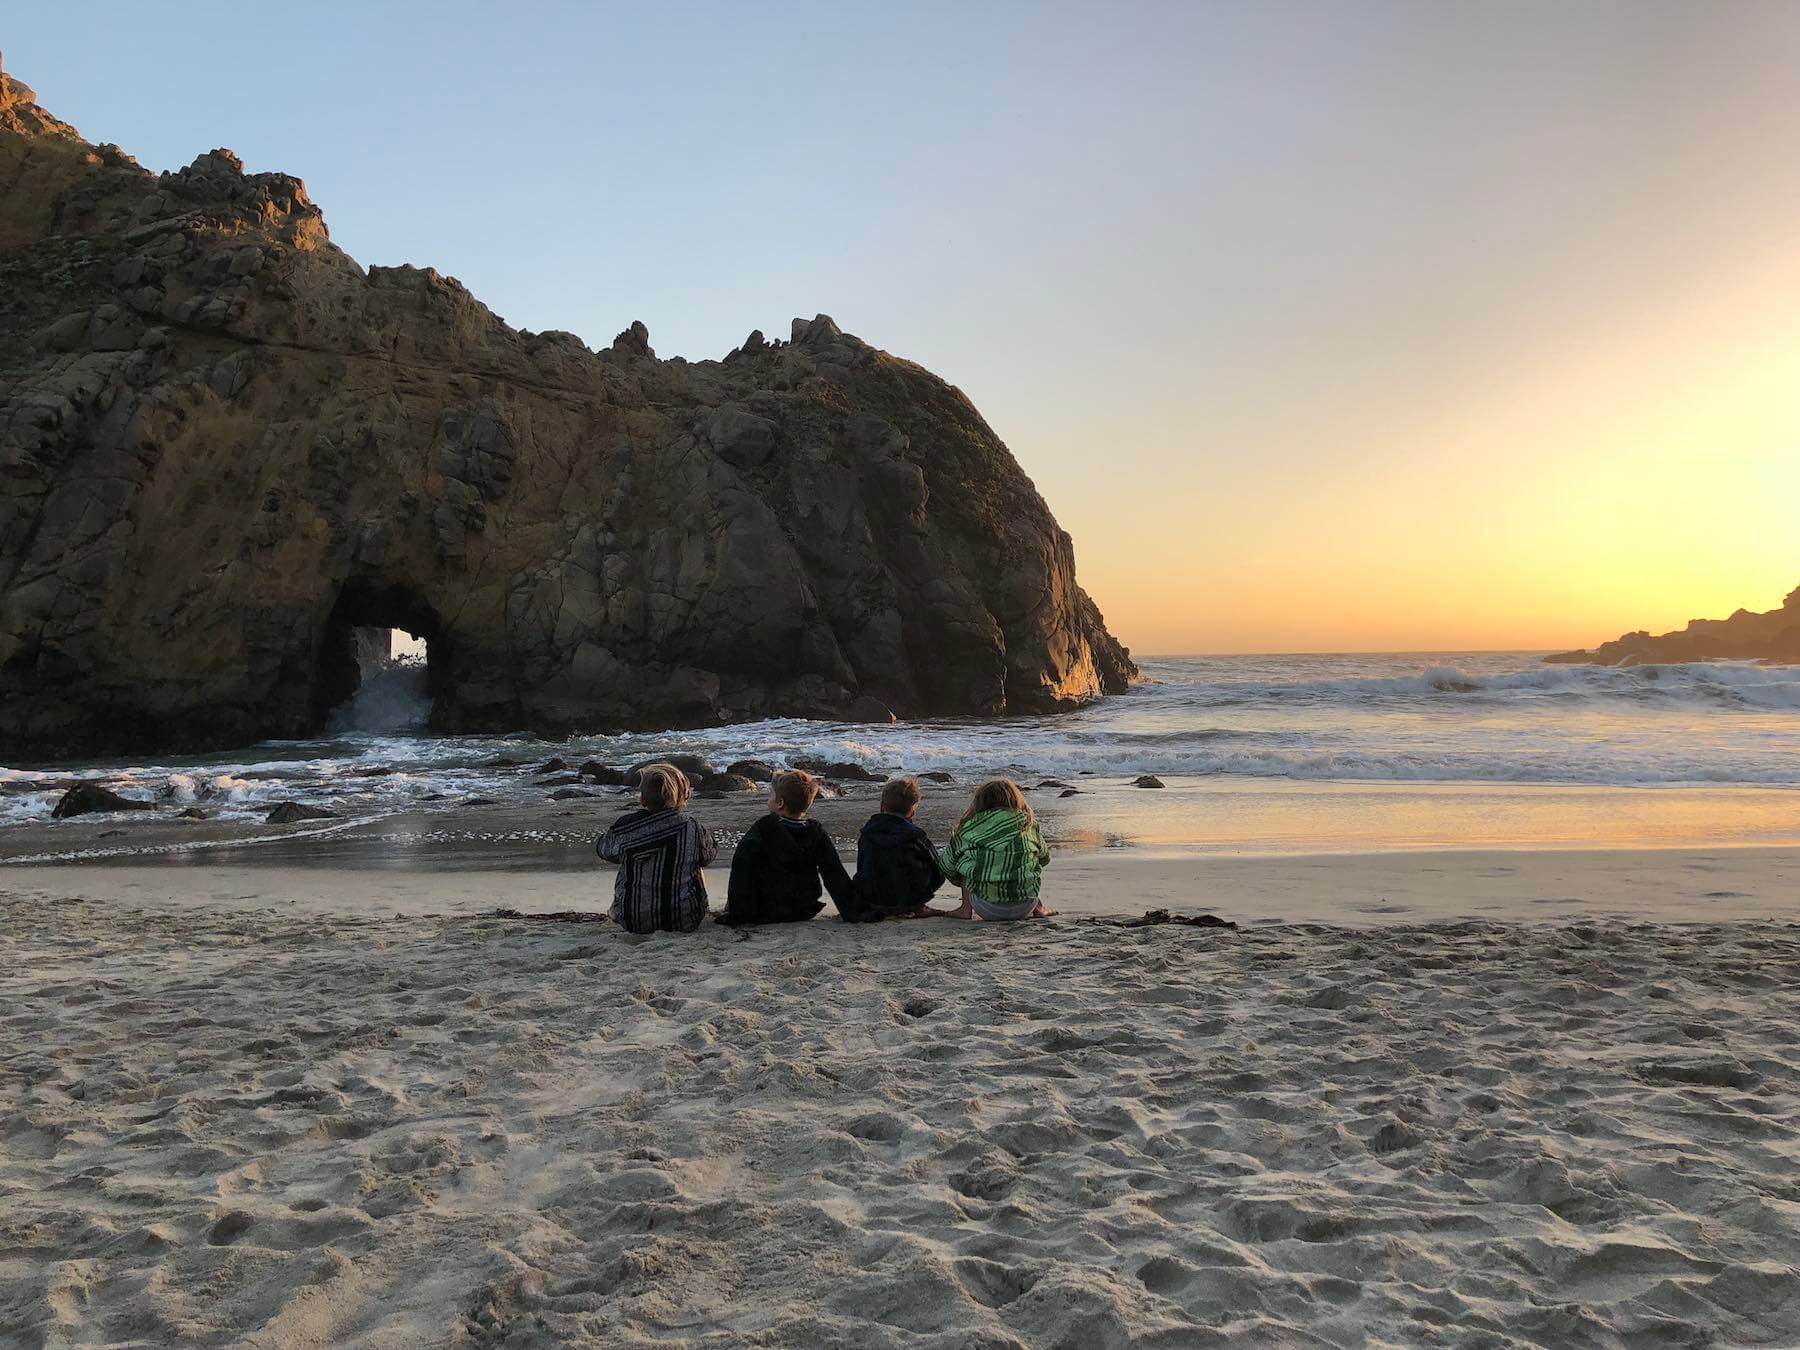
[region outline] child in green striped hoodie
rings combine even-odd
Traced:
[[[1009,779],[997,779],[981,784],[938,860],[946,878],[962,887],[962,906],[946,917],[1000,921],[1049,917],[1055,913],[1038,900],[1042,870],[1051,858],[1032,811],[1020,788]]]

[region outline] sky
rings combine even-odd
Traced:
[[[829,312],[842,327],[959,385],[1008,444],[1075,540],[1079,576],[1121,638],[1142,653],[1558,648],[1775,604],[1800,581],[1800,4],[1715,1],[1089,4],[434,4],[129,6],[64,0],[7,16],[5,67],[93,141],[116,141],[151,169],[177,168],[215,145],[304,178],[337,243],[365,264],[417,263],[451,274],[517,327],[572,330],[595,346],[642,318],[660,356],[721,357],[753,328],[784,336],[792,316]]]

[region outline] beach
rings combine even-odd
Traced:
[[[1738,667],[1549,672],[1468,654],[1449,673],[1410,657],[1161,662],[1158,684],[1058,719],[878,725],[788,723],[567,740],[375,730],[189,758],[18,766],[0,776],[0,1342],[24,1344],[935,1347],[1792,1345],[1800,1342],[1800,798],[1790,673]],[[580,766],[623,767],[664,753],[830,763],[814,812],[847,862],[889,772],[924,774],[919,823],[943,843],[984,775],[1017,778],[1050,841],[1049,923],[812,923],[635,939],[606,921],[614,873],[593,855],[594,836],[637,798]],[[765,807],[762,787],[704,794],[688,808],[720,848],[706,884],[718,908],[733,846]],[[155,808],[50,820],[50,808],[72,781],[105,783]],[[264,819],[283,800],[333,813],[287,825]],[[1156,912],[1234,925],[1123,924]]]
[[[603,872],[248,866],[12,867],[0,872],[6,1043],[0,1135],[0,1324],[17,1344],[1056,1346],[1793,1344],[1799,1337],[1800,929],[1790,922],[1712,922],[1699,896],[1740,912],[1790,896],[1800,857],[1778,849],[1695,854],[1547,853],[1127,862],[1103,853],[1060,878],[1061,919],[1045,924],[829,923],[636,939],[601,923],[497,918],[493,910],[602,909]],[[1107,882],[1133,896],[1240,919],[1239,929],[1087,924]],[[1539,923],[1382,908],[1434,895],[1510,905],[1532,891],[1556,898]],[[1305,918],[1304,895],[1369,896],[1370,910],[1331,925]],[[1656,877],[1688,913],[1625,918]]]

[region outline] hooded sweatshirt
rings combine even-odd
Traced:
[[[1020,903],[1038,898],[1042,870],[1051,859],[1036,822],[1021,810],[997,809],[980,813],[956,829],[949,846],[938,856],[945,877],[985,899],[998,903]]]
[[[889,812],[879,812],[871,816],[859,835],[855,880],[855,907],[843,915],[848,922],[874,922],[924,905],[945,881],[935,851],[926,832],[907,817]]]
[[[823,907],[820,891],[827,888],[840,909],[855,905],[850,879],[826,830],[815,820],[786,818],[770,813],[761,818],[747,831],[732,858],[726,912],[717,921],[729,925],[803,921],[815,917]]]

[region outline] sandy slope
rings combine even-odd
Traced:
[[[0,899],[0,1340],[34,1344],[130,1343],[1060,1346],[1243,1344],[1667,1345],[1800,1343],[1800,927],[1772,925],[1266,927],[1238,932],[916,924],[632,940],[607,928],[474,917],[361,917],[258,902],[128,908],[80,900],[80,871],[56,870]]]

